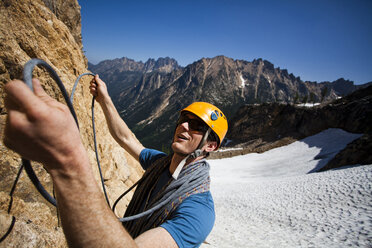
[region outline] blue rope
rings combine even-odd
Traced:
[[[99,158],[97,145],[96,136],[95,119],[94,108],[95,98],[93,95],[91,104],[92,122],[93,132],[94,144],[95,152],[97,164],[99,171],[102,187],[106,201],[109,207],[111,208],[110,204],[104,183],[103,175],[102,173],[101,166]],[[91,76],[95,76],[95,74],[89,72],[79,75],[75,82],[71,92],[70,101],[73,102],[73,99],[76,88],[81,78],[84,76],[90,75]]]
[[[70,111],[73,116],[78,127],[79,126],[75,111],[73,107],[73,99],[74,95],[77,85],[82,77],[88,75],[94,76],[95,74],[89,72],[81,74],[76,80],[73,87],[70,98],[61,80],[58,75],[52,67],[44,61],[39,59],[32,59],[26,63],[24,69],[24,81],[32,91],[33,90],[32,81],[32,73],[36,65],[39,65],[47,69],[47,70],[51,76],[55,81],[60,89]],[[50,195],[41,184],[32,168],[29,160],[22,159],[25,169],[29,177],[36,188],[43,197],[54,206],[58,205],[55,198]],[[93,131],[95,151],[101,182],[107,204],[110,205],[105,186],[98,154],[94,116],[94,105],[95,97],[93,97],[92,102],[92,117]]]

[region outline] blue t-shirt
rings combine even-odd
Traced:
[[[171,218],[164,222],[161,227],[167,230],[180,248],[187,247],[199,247],[209,234],[213,227],[215,219],[214,202],[211,194],[208,190],[207,192],[195,194],[190,196],[183,201],[172,214]],[[153,162],[162,157],[166,156],[166,154],[156,150],[150,149],[143,149],[140,154],[139,159],[141,166],[146,170]],[[155,188],[157,192],[156,188],[160,189],[172,176],[168,170],[166,170],[161,177],[159,185]]]

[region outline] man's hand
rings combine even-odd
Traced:
[[[6,95],[5,102],[8,113],[5,129],[4,144],[19,153],[22,157],[43,163],[53,179],[62,225],[67,242],[70,247],[137,247],[134,241],[127,232],[107,205],[95,179],[86,151],[82,144],[78,129],[71,114],[66,106],[48,96],[42,88],[38,80],[33,80],[34,93],[21,81],[17,80],[5,84]]]
[[[34,93],[21,81],[17,80],[7,83],[4,88],[6,93],[5,101],[5,105],[8,111],[5,128],[4,143],[7,147],[15,151],[25,158],[43,163],[47,170],[51,173],[55,171],[65,172],[69,169],[68,166],[72,160],[87,158],[86,153],[81,141],[79,132],[74,120],[67,106],[53,99],[45,93],[38,80],[33,78]]]
[[[139,156],[140,152],[144,149],[143,145],[137,140],[132,132],[120,116],[115,107],[108,93],[106,84],[100,79],[98,75],[95,75],[94,79],[90,83],[90,91],[92,95],[96,97],[96,99],[100,104],[104,113],[108,126],[110,133],[117,143],[133,156],[135,159],[139,160]]]
[[[100,79],[98,74],[96,74],[94,78],[91,80],[90,85],[90,93],[94,96],[98,103],[102,104],[104,99],[109,96],[106,84]]]

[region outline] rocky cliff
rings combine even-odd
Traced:
[[[39,0],[29,1],[23,0],[17,1],[5,0],[0,2],[0,139],[2,143],[4,125],[7,113],[4,107],[4,96],[3,85],[10,80],[22,77],[23,65],[31,58],[39,58],[48,62],[58,73],[65,85],[66,89],[70,91],[74,82],[78,75],[87,71],[87,61],[82,51],[80,15],[80,7],[76,0]],[[65,247],[66,245],[63,233],[57,222],[56,209],[44,200],[37,192],[24,172],[22,174],[15,192],[15,196],[11,213],[7,214],[9,199],[9,193],[20,164],[20,158],[0,143],[0,236],[4,235],[10,225],[12,214],[17,220],[12,232],[0,245],[2,247]],[[106,126],[103,114],[99,106],[96,106],[96,121],[99,152],[105,181],[111,202],[138,179],[142,172],[138,164],[113,141]],[[90,78],[83,78],[75,94],[74,106],[78,116],[83,142],[87,149],[98,181],[98,171],[94,157],[90,110],[91,98],[88,87]],[[40,78],[43,86],[50,95],[58,99],[63,99],[57,86],[44,70],[38,69],[33,73],[36,77]],[[33,164],[39,178],[48,191],[52,193],[52,181],[41,165]],[[120,204],[118,212],[123,213],[128,199],[124,199]]]
[[[324,105],[312,107],[300,107],[286,104],[270,103],[258,105],[247,105],[240,108],[235,116],[230,122],[230,128],[227,136],[229,140],[228,146],[239,147],[243,149],[232,151],[228,151],[224,154],[213,154],[216,157],[230,156],[252,152],[262,152],[278,146],[284,145],[305,137],[310,136],[329,128],[340,128],[352,133],[361,133],[366,134],[351,144],[331,161],[323,170],[333,168],[340,166],[354,164],[367,164],[372,162],[371,150],[372,116],[372,85],[363,89],[358,90],[347,96]]]

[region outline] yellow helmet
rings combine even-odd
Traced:
[[[226,134],[228,129],[228,125],[226,116],[222,113],[222,111],[215,106],[209,103],[203,102],[195,102],[190,105],[182,110],[181,109],[181,113],[185,111],[186,111],[190,112],[194,114],[204,121],[214,132],[218,137],[219,139],[218,143],[218,147],[219,147]]]

